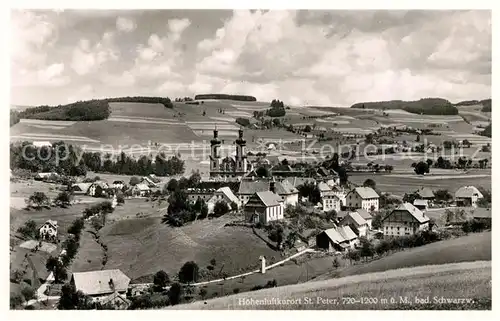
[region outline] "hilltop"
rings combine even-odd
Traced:
[[[445,99],[439,98],[423,98],[416,101],[407,101],[397,100],[373,102],[362,102],[352,105],[351,108],[368,109],[390,110],[393,109],[401,109],[408,112],[416,114],[437,115],[458,115],[458,110],[452,103]]]

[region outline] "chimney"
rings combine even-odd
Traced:
[[[270,185],[269,190],[274,193],[275,193],[275,180],[273,179],[270,183]]]

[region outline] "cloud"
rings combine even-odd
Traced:
[[[179,72],[174,70],[180,65],[182,65],[182,47],[179,43],[183,33],[191,23],[189,19],[172,19],[167,22],[167,32],[163,35],[155,33],[150,35],[146,44],[139,44],[137,47],[137,56],[134,61],[134,64],[130,71],[131,74],[143,82],[153,82],[157,83],[158,80],[180,80],[182,76]]]
[[[124,17],[118,17],[116,21],[116,26],[117,30],[128,33],[129,32],[131,32],[135,30],[137,26],[135,22],[132,19]]]
[[[81,39],[78,44],[73,50],[72,55],[71,67],[80,77],[97,71],[106,63],[110,61],[116,61],[119,57],[119,51],[115,48],[114,39],[114,34],[111,32],[105,32],[100,41],[93,46],[90,45],[90,41],[87,39]]]
[[[231,83],[225,87],[250,90],[247,94],[262,94],[257,98],[266,100],[277,98],[294,101],[298,103],[349,105],[361,100],[402,99],[416,99],[433,95],[441,97],[446,93],[450,99],[459,99],[465,92],[453,92],[454,85],[465,86],[464,79],[474,79],[474,74],[491,74],[491,13],[484,11],[454,11],[450,12],[405,11],[329,12],[307,11],[235,11],[232,18],[226,21],[223,27],[216,30],[213,37],[200,40],[197,45],[198,59],[195,70],[201,75],[225,78]],[[479,96],[486,95],[490,84],[484,76],[478,84],[469,84]],[[452,69],[462,70],[461,77],[449,77],[458,73]],[[262,91],[256,84],[274,89]],[[199,82],[190,88],[202,87]]]
[[[443,97],[454,101],[489,97],[491,90],[491,11],[333,11],[239,10],[232,12],[212,11],[194,12],[176,11],[64,10],[14,10],[12,14],[11,78],[13,86],[28,88],[21,98],[30,97],[38,103],[45,99],[44,92],[51,91],[50,101],[88,95],[112,96],[125,94],[174,95],[182,96],[206,92],[218,92],[254,95],[260,100],[280,99],[289,104],[334,105],[348,106],[359,101],[389,99],[414,99],[433,96]]]
[[[182,18],[184,19],[172,19],[168,21],[168,26],[171,33],[175,35],[179,35],[191,25],[191,21],[186,18]]]

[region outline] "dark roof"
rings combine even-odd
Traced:
[[[413,205],[407,202],[402,204],[393,211],[406,211],[412,215],[418,222],[423,223],[429,221],[429,217],[425,216],[425,214]]]
[[[292,186],[297,187],[306,183],[313,183],[317,182],[312,178],[306,177],[289,177],[285,180],[288,181]]]
[[[267,180],[242,180],[239,187],[238,194],[245,194],[243,195],[253,194],[258,192],[269,191],[271,182]],[[297,189],[292,186],[289,182],[275,182],[275,192],[280,195],[284,195],[289,194],[298,193]]]
[[[435,196],[433,192],[430,188],[426,187],[424,187],[417,191],[417,194],[422,198],[434,198]]]

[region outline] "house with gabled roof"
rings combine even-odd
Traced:
[[[145,197],[150,195],[151,193],[151,188],[145,183],[139,183],[130,188],[133,196]]]
[[[363,208],[355,210],[356,214],[357,213],[366,221],[368,225],[368,229],[370,229],[371,231],[372,226],[373,216],[365,209],[361,209]]]
[[[418,209],[422,211],[426,211],[428,208],[429,203],[428,199],[416,199],[413,201],[413,205],[418,208]]]
[[[251,196],[245,205],[244,209],[245,219],[247,222],[256,223],[267,224],[272,221],[280,220],[284,218],[284,208],[283,201],[280,196],[275,193],[271,191],[263,191],[261,192],[257,192]]]
[[[429,227],[429,218],[420,210],[410,203],[403,203],[383,218],[382,219],[382,230],[385,236],[406,236],[415,234],[423,230],[427,230]]]
[[[258,192],[269,191],[272,184],[276,194],[280,196],[285,205],[296,205],[298,202],[298,196],[299,192],[295,187],[286,180],[281,182],[277,182],[269,180],[254,180],[242,179],[238,190],[237,195],[242,203],[245,204],[249,199],[253,195]]]
[[[126,294],[131,279],[121,271],[117,269],[111,270],[102,270],[83,272],[75,272],[73,273],[70,281],[77,291],[81,291],[86,295],[96,298],[110,295],[116,292],[120,294]]]
[[[340,226],[349,226],[354,233],[359,237],[363,236],[365,237],[367,236],[368,228],[368,223],[363,219],[359,213],[355,212],[349,212],[340,222]]]
[[[108,191],[110,187],[107,182],[103,181],[96,181],[92,183],[88,190],[88,194],[89,196],[98,197],[107,197],[108,195],[107,191]]]
[[[98,301],[105,309],[107,308],[111,308],[117,310],[127,310],[131,304],[130,300],[128,300],[124,294],[120,294],[117,292],[115,292],[107,296],[100,298],[96,298],[95,301]]]
[[[93,183],[76,183],[71,186],[71,190],[73,194],[78,195],[85,195],[89,193],[89,189],[92,184]]]
[[[157,186],[157,185],[150,177],[146,176],[142,177],[142,178],[140,183],[145,184],[150,188],[158,187]]]
[[[455,199],[457,206],[461,206],[465,207],[468,206],[477,207],[477,202],[478,200],[483,198],[484,197],[482,193],[474,186],[464,186],[460,188],[455,192]]]
[[[369,187],[357,187],[350,191],[346,196],[346,207],[351,210],[364,209],[370,212],[377,211],[379,210],[379,196],[376,191]]]
[[[316,236],[316,244],[318,248],[323,249],[329,252],[333,252],[338,251],[342,252],[354,248],[357,237],[353,231],[352,231],[348,225],[343,227],[336,227],[325,230],[320,233]]]
[[[429,188],[427,187],[423,187],[415,192],[418,195],[419,199],[431,201],[433,201],[435,198],[434,192]]]
[[[39,232],[40,238],[46,240],[54,240],[57,238],[58,228],[58,222],[54,220],[48,220],[40,227]]]

